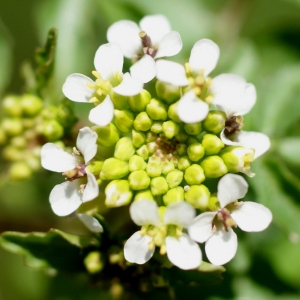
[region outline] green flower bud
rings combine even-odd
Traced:
[[[38,97],[34,95],[30,94],[24,94],[21,98],[21,105],[24,113],[29,116],[34,116],[38,114],[41,110],[43,105],[42,102],[42,100]]]
[[[7,138],[4,130],[2,130],[4,129],[0,127],[0,145],[4,145],[7,141]]]
[[[166,137],[169,139],[173,138],[176,134],[177,136],[180,130],[180,126],[173,121],[170,121],[170,120],[163,123],[163,131]]]
[[[143,89],[141,93],[137,95],[129,97],[129,105],[132,111],[137,112],[142,112],[146,110],[146,106],[150,103],[151,97],[150,93],[146,90]]]
[[[191,160],[186,156],[184,156],[180,158],[178,162],[178,169],[183,171],[186,170],[191,164]]]
[[[122,137],[116,144],[114,154],[115,157],[122,160],[129,161],[130,158],[134,155],[135,151],[135,149],[132,143],[132,142],[131,138],[127,137]]]
[[[169,118],[173,120],[174,122],[178,123],[182,123],[182,122],[178,116],[177,112],[178,102],[171,104],[168,110],[168,114]]]
[[[189,136],[185,131],[181,131],[178,135],[175,136],[176,140],[180,142],[181,143],[187,142],[186,141],[189,137]]]
[[[4,159],[8,161],[17,161],[21,159],[22,159],[23,154],[21,150],[16,147],[12,145],[7,145],[3,150],[2,154]]]
[[[127,110],[116,110],[115,108],[114,113],[114,123],[120,131],[124,133],[130,133],[133,127],[134,114],[131,111]]]
[[[180,87],[175,86],[170,84],[159,81],[157,81],[156,84],[156,90],[158,97],[162,99],[169,104],[171,104],[180,99]]]
[[[28,179],[32,176],[32,171],[28,164],[24,162],[14,162],[10,167],[9,172],[10,178],[15,181],[27,180]]]
[[[182,182],[183,178],[183,172],[178,170],[174,170],[174,171],[169,172],[166,177],[166,180],[168,184],[169,188],[173,188],[177,186]]]
[[[150,184],[151,191],[153,195],[158,195],[165,194],[169,189],[168,184],[165,178],[161,176],[160,177],[156,177],[151,180],[151,186]]]
[[[100,178],[104,180],[108,180],[119,179],[127,175],[129,172],[128,162],[115,158],[109,158],[104,161],[101,172],[100,173]]]
[[[205,154],[204,149],[201,143],[195,143],[190,145],[189,145],[187,149],[188,157],[193,161],[197,161],[201,159],[204,155]]]
[[[154,197],[150,190],[151,189],[144,189],[146,190],[141,190],[136,192],[136,194],[134,198],[134,201],[149,199],[150,200],[154,200]]]
[[[148,159],[149,155],[149,151],[147,146],[145,145],[143,145],[143,146],[138,149],[137,149],[136,153],[140,156],[146,161]]]
[[[170,205],[170,204],[183,201],[184,197],[184,190],[181,186],[177,186],[177,187],[171,189],[167,191],[167,193],[163,196],[163,200],[165,204],[166,205]]]
[[[150,103],[147,105],[146,110],[147,114],[154,120],[159,120],[163,121],[167,119],[168,115],[167,114],[167,109],[165,105],[160,101],[156,99],[151,99]]]
[[[206,157],[200,164],[204,171],[205,176],[208,178],[216,178],[220,177],[224,175],[228,172],[228,170],[224,162],[221,157],[217,156],[209,156],[211,157]]]
[[[189,146],[190,145],[199,143],[199,140],[195,137],[189,137],[186,142],[187,145]]]
[[[157,134],[154,133],[150,131],[148,133],[147,131],[146,137],[146,141],[147,143],[151,142],[156,141],[157,137]]]
[[[94,274],[98,273],[103,270],[104,266],[104,260],[102,257],[100,252],[98,251],[91,251],[84,259],[84,264],[89,274]]]
[[[41,115],[43,119],[52,120],[52,119],[56,119],[58,114],[58,107],[54,106],[49,106],[47,107],[46,107],[42,110]]]
[[[170,172],[174,170],[175,168],[173,163],[167,160],[165,162],[164,160],[161,164],[161,170],[162,174],[166,175]]]
[[[203,123],[200,122],[196,123],[184,124],[184,130],[185,130],[187,134],[192,135],[199,135],[201,133],[202,129],[202,124]]]
[[[147,147],[150,154],[152,154],[156,151],[158,147],[156,143],[157,142],[149,142],[148,144],[147,142]]]
[[[250,164],[254,159],[254,149],[250,148],[246,148],[242,146],[229,146],[220,152],[220,155],[224,162],[229,172],[241,172],[246,174],[250,177],[253,177],[255,174],[251,172],[250,168]]]
[[[102,127],[97,126],[93,126],[92,129],[93,130],[98,134],[97,144],[104,147],[108,147],[112,146],[116,144],[120,137],[119,132],[114,124],[111,123],[106,126]]]
[[[150,130],[151,127],[153,122],[151,118],[150,118],[146,112],[140,112],[136,117],[133,123],[134,128],[137,130],[142,131],[146,131]]]
[[[22,114],[22,109],[19,96],[11,95],[9,95],[5,97],[2,102],[2,106],[6,114],[11,117],[20,117]]]
[[[225,127],[226,115],[224,112],[215,110],[209,112],[206,118],[203,122],[203,125],[206,130],[216,134],[220,133],[223,129]]]
[[[110,92],[110,97],[114,105],[114,108],[118,110],[125,110],[129,108],[129,103],[128,105],[129,98],[127,96],[123,96],[118,94],[113,91]]]
[[[132,132],[132,142],[134,146],[134,147],[138,148],[145,144],[146,140],[146,134],[144,132],[138,131],[137,131],[133,129]]]
[[[191,204],[192,206],[201,210],[204,211],[207,209],[209,201],[210,196],[210,192],[208,188],[206,186],[202,185],[193,185],[189,187],[185,194],[185,200]]]
[[[54,141],[59,139],[63,136],[64,132],[64,128],[62,126],[57,120],[53,119],[54,120],[46,120],[41,123],[37,128],[37,130],[40,134],[44,136],[50,141]]]
[[[131,189],[136,190],[142,190],[148,188],[150,183],[150,179],[147,173],[143,170],[139,170],[131,173],[128,178]]]
[[[187,148],[186,144],[183,144],[181,143],[177,145],[176,148],[177,153],[181,156],[185,155],[187,152]]]
[[[141,157],[137,155],[134,155],[130,158],[129,163],[129,168],[130,172],[131,172],[139,170],[145,170],[147,166],[147,164],[142,157]]]
[[[210,134],[206,134],[203,136],[202,145],[203,147],[206,155],[213,155],[218,153],[224,146],[224,144],[221,139],[216,136],[217,135]]]
[[[147,174],[151,177],[156,177],[161,175],[161,169],[160,162],[150,162],[150,163],[148,162],[146,170]]]
[[[163,131],[162,126],[163,123],[158,121],[157,121],[153,122],[153,123],[151,127],[151,132],[156,133],[154,134],[158,134],[162,132]]]
[[[34,127],[36,123],[36,119],[30,118],[22,118],[22,123],[23,127],[27,129],[32,128]]]
[[[205,179],[204,171],[203,171],[202,167],[196,164],[193,164],[185,170],[184,178],[189,185],[194,185],[202,183]]]
[[[21,119],[15,118],[6,118],[2,120],[1,128],[5,131],[5,133],[10,136],[14,136],[21,135],[22,131],[23,133],[23,128]]]
[[[216,211],[220,209],[220,205],[217,197],[215,196],[217,195],[211,195],[210,199],[209,197],[208,210],[212,211]]]
[[[10,142],[11,142],[11,146],[12,145],[20,149],[21,149],[25,148],[28,142],[25,137],[21,136],[15,136],[17,137],[13,137]]]
[[[121,206],[126,205],[131,201],[133,194],[130,188],[128,180],[113,180],[106,186],[105,191],[106,199],[105,197],[105,202],[106,206],[111,207],[117,207]]]
[[[97,176],[98,175],[99,175],[102,169],[104,162],[102,161],[95,161],[90,163],[89,163],[86,168],[88,169],[88,171]]]

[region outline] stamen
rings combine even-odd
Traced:
[[[100,78],[101,76],[99,72],[94,70],[93,72],[92,70],[92,73],[96,78]]]
[[[162,246],[161,244],[160,251],[161,256],[162,255],[166,254],[166,246],[164,243]]]
[[[96,85],[91,83],[87,83],[86,85],[90,88],[93,89],[97,86]]]
[[[91,103],[98,103],[99,101],[96,97],[92,97],[91,100],[90,98],[88,102]]]
[[[85,186],[86,188],[86,184],[81,184],[80,187],[80,193],[83,194],[84,192]]]
[[[77,147],[73,147],[73,151],[74,155],[76,155],[80,156],[81,155],[80,152],[75,148]]]

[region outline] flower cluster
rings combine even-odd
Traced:
[[[89,119],[94,125],[82,128],[78,133],[77,146],[71,155],[50,142],[43,146],[41,153],[43,167],[54,172],[63,172],[67,182],[55,186],[50,195],[50,201],[53,211],[60,216],[66,216],[76,211],[82,203],[93,200],[104,193],[106,207],[111,208],[128,205],[132,221],[141,228],[125,241],[124,256],[129,263],[145,264],[153,255],[157,246],[161,255],[166,254],[172,264],[182,269],[193,269],[199,267],[202,261],[202,253],[198,243],[206,242],[205,249],[207,258],[212,264],[221,265],[232,259],[237,249],[237,237],[231,227],[238,227],[245,231],[262,231],[271,223],[272,213],[259,203],[237,201],[246,195],[248,185],[243,176],[235,173],[242,173],[252,177],[251,162],[264,153],[271,146],[268,137],[261,133],[242,131],[243,115],[247,114],[256,102],[256,88],[240,76],[231,74],[222,74],[212,78],[208,77],[216,66],[220,53],[219,48],[212,40],[200,39],[192,48],[189,62],[184,65],[161,58],[175,55],[182,49],[182,43],[179,33],[172,31],[169,22],[161,15],[143,17],[139,25],[127,20],[117,22],[108,29],[107,36],[109,43],[100,46],[96,53],[94,61],[96,71],[92,72],[96,79],[91,79],[81,74],[70,74],[63,86],[63,94],[72,101],[92,103],[96,106],[90,110]],[[90,215],[78,215],[92,231],[102,231],[102,227]],[[130,72],[122,72],[124,57],[132,60]],[[143,88],[144,83],[155,84],[155,95]]]

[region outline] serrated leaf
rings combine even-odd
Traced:
[[[40,232],[25,233],[15,232],[5,232],[0,235],[0,245],[5,249],[13,253],[24,256],[24,260],[26,265],[33,268],[49,270],[80,271],[84,269],[83,261],[84,249],[90,247],[95,247],[99,246],[99,242],[94,237],[85,237],[69,234],[56,229],[52,229],[46,233]]]

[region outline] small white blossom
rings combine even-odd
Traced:
[[[143,88],[143,84],[153,79],[155,75],[155,64],[149,56],[145,56],[130,68],[130,73],[122,74],[123,62],[124,58],[120,46],[115,43],[109,43],[100,46],[95,54],[94,63],[96,71],[92,72],[97,77],[95,81],[85,75],[76,73],[68,76],[62,88],[64,95],[72,101],[79,102],[93,103],[98,105],[90,111],[89,120],[93,123],[100,126],[105,126],[111,122],[113,118],[114,107],[110,97],[111,91],[123,96],[133,96],[139,94]],[[99,101],[99,97],[104,98],[103,102]]]
[[[65,216],[70,214],[76,210],[82,203],[95,199],[99,193],[98,185],[95,177],[86,167],[90,161],[95,155],[97,151],[97,146],[96,142],[97,138],[97,134],[88,127],[80,129],[76,144],[77,148],[74,149],[74,153],[73,155],[66,152],[59,147],[52,143],[48,143],[43,146],[41,150],[41,163],[44,168],[56,172],[63,172],[67,181],[61,184],[56,185],[52,190],[49,198],[52,209],[54,213],[60,216]],[[81,179],[87,176],[87,184],[83,183]],[[80,153],[83,155],[83,161],[81,160]]]
[[[156,202],[149,200],[139,200],[132,203],[130,207],[130,214],[133,221],[138,225],[142,226],[141,231],[136,232],[126,241],[124,248],[124,255],[126,260],[133,263],[143,264],[149,260],[153,255],[155,250],[155,246],[159,246],[161,255],[166,253],[171,262],[176,266],[182,269],[193,269],[198,267],[202,260],[202,254],[198,245],[186,234],[182,233],[182,229],[188,227],[195,214],[195,209],[186,202],[180,202],[172,204],[167,207],[158,208]]]
[[[244,197],[248,189],[248,185],[244,178],[238,175],[232,174],[227,174],[218,182],[218,192],[217,197],[220,204],[220,209],[215,212],[205,212],[194,218],[188,229],[189,234],[191,238],[200,243],[206,242],[205,247],[206,254],[210,262],[216,265],[223,265],[233,258],[237,250],[237,237],[231,227],[238,226],[244,231],[249,232],[257,232],[266,229],[269,225],[272,219],[272,214],[269,209],[262,205],[254,202],[238,202],[236,200]]]

